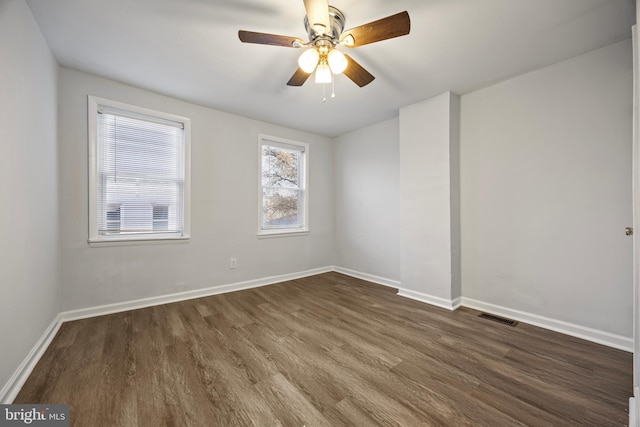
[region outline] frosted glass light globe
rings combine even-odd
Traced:
[[[332,49],[328,54],[327,61],[328,59],[329,66],[331,70],[334,74],[341,74],[346,68],[348,64],[347,60],[344,54],[336,49]]]
[[[321,64],[319,64],[316,70],[315,77],[315,82],[318,83],[331,83],[332,79],[331,75],[331,71],[329,67],[326,62],[323,61]]]
[[[301,69],[305,72],[309,74],[313,72],[316,67],[318,63],[319,58],[319,54],[315,47],[307,50],[302,53],[298,60],[298,64]]]

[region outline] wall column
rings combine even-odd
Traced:
[[[400,184],[401,206],[401,281],[400,295],[454,310],[459,304],[461,294],[460,265],[460,215],[459,148],[460,96],[447,92],[424,101],[400,109]]]

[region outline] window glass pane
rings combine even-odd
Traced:
[[[260,201],[260,230],[268,234],[291,231],[300,231],[306,229],[306,180],[305,176],[307,144],[265,138],[261,136],[260,150],[261,160],[260,182],[261,186]]]
[[[263,226],[266,228],[281,228],[302,227],[301,217],[299,215],[299,210],[300,190],[285,189],[265,188],[263,191]]]
[[[262,182],[263,186],[298,188],[300,183],[300,171],[299,167],[301,152],[265,145],[262,152],[263,165]]]

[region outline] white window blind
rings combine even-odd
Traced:
[[[91,233],[96,240],[111,240],[185,237],[185,178],[186,172],[185,123],[118,108],[96,104],[95,171],[94,182],[95,188],[94,229]]]

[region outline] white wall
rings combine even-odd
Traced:
[[[398,117],[335,138],[334,169],[335,225],[335,243],[338,266],[396,281],[400,279],[399,187],[399,126]]]
[[[333,145],[330,139],[248,119],[195,105],[76,71],[62,68],[60,79],[60,150],[64,303],[64,310],[75,309],[233,283],[333,265],[333,179],[332,175]],[[87,199],[87,94],[189,117],[192,125],[192,205],[191,240],[183,245],[179,243],[108,247],[89,247],[87,243],[88,204]],[[258,132],[310,143],[310,234],[305,236],[263,239],[257,240]],[[229,257],[238,258],[238,270],[229,269]]]
[[[462,293],[466,297],[628,337],[632,337],[632,240],[625,236],[624,229],[632,223],[631,185],[632,97],[632,68],[631,41],[627,40],[463,96],[461,102],[461,161]]]
[[[448,92],[400,109],[400,188],[401,210],[400,219],[401,241],[401,285],[403,289],[420,293],[425,297],[439,297],[446,306],[453,306],[452,300],[458,297],[454,292],[459,292],[459,273],[452,270],[459,265],[458,260],[452,260],[452,254],[460,252],[451,237],[459,237],[458,225],[451,222],[458,219],[457,202],[452,204],[452,200],[459,194],[451,185],[457,183],[457,179],[453,177],[459,173],[457,158],[452,163],[452,154],[458,155],[458,134],[455,130],[459,122],[459,100],[457,95]]]
[[[0,257],[2,261],[0,289],[0,387],[4,386],[60,310],[59,220],[58,207],[56,92],[58,67],[26,4],[21,0],[0,0],[0,194],[2,198],[0,222],[3,226],[3,237],[0,243]]]

